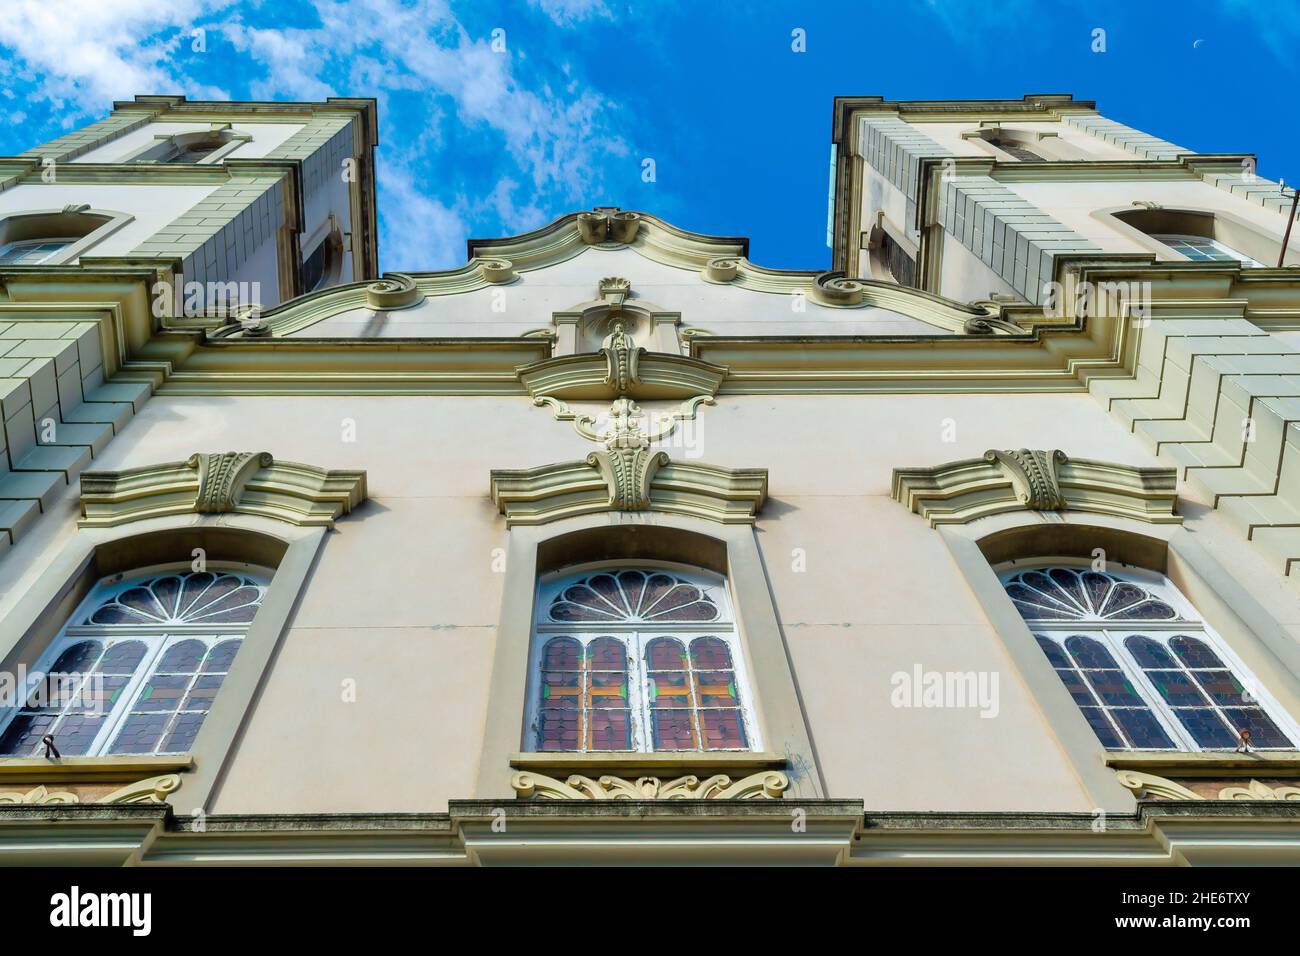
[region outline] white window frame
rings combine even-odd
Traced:
[[[1192,234],[1158,233],[1151,234],[1151,238],[1157,240],[1173,252],[1190,261],[1202,262],[1208,260],[1198,259],[1186,255],[1179,246],[1172,243],[1189,243],[1208,246],[1224,254],[1229,258],[1209,261],[1237,261],[1248,267],[1256,268],[1263,267],[1263,264],[1213,237]]]
[[[1252,745],[1250,749],[1268,752],[1295,752],[1300,746],[1300,726],[1262,685],[1225,641],[1204,622],[1195,608],[1164,575],[1140,569],[1118,569],[1107,567],[1104,572],[1117,580],[1130,582],[1143,588],[1172,607],[1180,620],[1168,622],[1137,621],[1121,622],[1085,618],[1072,621],[1037,621],[1024,619],[1031,633],[1054,641],[1074,664],[1074,657],[1063,645],[1068,636],[1078,635],[1094,639],[1104,646],[1175,746],[1171,748],[1128,747],[1106,748],[1107,752],[1128,752],[1158,749],[1162,752],[1233,752],[1236,746],[1202,747],[1197,743],[1130,653],[1123,642],[1131,635],[1150,637],[1168,649],[1166,641],[1179,634],[1204,641],[1255,700],[1254,705],[1244,701],[1242,706],[1259,706],[1294,745],[1288,748],[1265,748]],[[1081,571],[1092,570],[1087,562],[1056,560],[1047,562],[1009,566],[998,571],[999,582],[1005,587],[1008,579],[1028,571],[1062,567]],[[1206,695],[1216,712],[1221,707]]]
[[[725,577],[669,563],[652,561],[603,562],[570,568],[541,578],[537,586],[533,632],[529,656],[525,734],[527,751],[540,752],[542,650],[553,637],[574,637],[585,648],[599,638],[610,637],[623,644],[627,660],[628,703],[632,742],[631,750],[619,751],[584,750],[576,751],[544,751],[554,753],[692,753],[757,752],[763,749],[756,713],[753,689],[742,644],[737,630]],[[674,638],[689,646],[691,640],[704,636],[717,637],[727,645],[731,659],[747,747],[735,749],[698,751],[654,750],[649,701],[649,678],[645,664],[645,647],[657,637]],[[615,573],[626,570],[663,571],[702,589],[719,608],[719,619],[705,623],[670,622],[658,627],[652,623],[554,623],[548,620],[548,608],[557,594],[578,581],[600,572]]]
[[[46,263],[50,260],[57,257],[73,244],[79,241],[81,237],[70,237],[53,236],[37,238],[16,240],[0,245],[0,265],[37,265]],[[4,259],[5,255],[16,248],[43,245],[52,243],[60,243],[58,248],[50,250],[38,260],[32,261],[8,261]]]
[[[123,686],[91,744],[84,753],[74,756],[126,758],[142,754],[112,754],[111,747],[137,701],[141,689],[155,674],[159,663],[168,649],[186,640],[202,640],[211,648],[230,638],[246,639],[251,624],[88,625],[75,623],[87,618],[95,608],[148,579],[193,571],[188,565],[167,565],[138,570],[98,582],[80,604],[28,673],[21,696],[15,695],[13,706],[0,709],[0,737],[5,732],[61,655],[70,647],[87,640],[101,642],[106,652],[118,643],[137,640],[145,644],[146,652],[127,684]],[[229,573],[252,579],[263,588],[263,600],[271,579],[271,573],[240,567],[212,564],[204,569],[215,574]],[[59,715],[76,714],[81,705],[78,700],[89,677],[79,681],[72,692],[73,706]],[[38,755],[43,750],[38,743],[34,755],[4,754],[0,759]],[[159,736],[159,747],[165,741],[170,730]],[[152,754],[169,754],[173,751],[153,751]],[[60,743],[55,733],[55,748]]]

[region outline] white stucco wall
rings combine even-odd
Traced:
[[[152,122],[103,144],[70,161],[76,163],[119,163],[143,147],[152,144],[159,135],[168,136],[183,133],[208,131],[211,127],[211,123],[179,122]],[[231,123],[232,132],[251,136],[253,140],[241,144],[227,156],[231,158],[262,158],[301,129],[304,123]]]

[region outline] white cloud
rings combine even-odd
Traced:
[[[611,12],[602,0],[529,0],[530,5],[541,10],[555,23],[566,26],[581,21],[594,18],[612,19]]]
[[[460,209],[450,207],[430,196],[418,172],[403,164],[383,161],[382,156],[378,161],[378,177],[384,185],[385,201],[382,205],[380,244],[381,267],[385,271],[423,271],[454,266],[465,261],[465,241],[468,229]]]
[[[602,190],[605,161],[629,153],[617,131],[616,107],[574,75],[553,35],[508,26],[505,51],[495,50],[491,34],[472,35],[445,0],[309,0],[319,22],[297,15],[292,26],[267,26],[267,15],[279,13],[276,5],[215,0],[2,0],[0,47],[14,53],[0,60],[0,76],[32,82],[31,99],[44,102],[69,127],[105,113],[110,102],[140,93],[178,92],[195,99],[253,98],[317,100],[332,95],[376,96],[386,130],[380,179],[384,267],[428,268],[431,262],[449,265],[463,261],[467,219],[491,219],[510,231],[533,228],[554,214],[584,205]],[[609,15],[600,0],[537,0],[541,8],[557,22]],[[477,154],[496,149],[502,160],[483,170],[459,165],[460,156],[442,153],[443,139],[478,137]],[[197,24],[206,30],[207,57],[196,60],[189,33]]]
[[[230,0],[171,0],[162,4],[147,0],[7,0],[0,21],[0,45],[10,48],[28,69],[43,77],[34,96],[77,117],[105,112],[109,102],[139,93],[177,91],[184,87],[194,97],[221,98],[221,89],[196,85],[185,77],[180,53],[191,45],[190,27],[202,16],[228,4]]]

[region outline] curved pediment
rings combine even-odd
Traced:
[[[776,270],[749,261],[747,239],[709,236],[683,230],[647,213],[602,208],[559,218],[546,226],[517,237],[469,241],[470,261],[455,269],[428,273],[388,274],[375,282],[336,287],[297,298],[267,311],[252,309],[208,336],[212,339],[348,338],[353,339],[515,339],[547,335],[547,321],[591,304],[596,283],[605,276],[626,276],[635,291],[626,306],[632,311],[650,299],[662,313],[678,315],[682,343],[694,335],[764,338],[800,335],[910,336],[1016,333],[1021,329],[999,323],[997,305],[967,305],[889,283],[809,270]]]
[[[546,396],[564,400],[609,400],[625,395],[638,400],[680,400],[702,395],[715,396],[728,370],[724,367],[685,356],[637,349],[620,355],[612,350],[604,349],[599,352],[562,356],[520,367],[517,371],[518,378],[534,399]]]

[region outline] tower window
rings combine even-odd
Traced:
[[[0,246],[0,264],[25,264],[30,265],[39,264],[47,261],[72,244],[76,238],[61,238],[35,239],[10,242]]]
[[[1261,263],[1216,239],[1204,236],[1171,234],[1155,234],[1151,237],[1160,241],[1173,250],[1194,261],[1238,261],[1249,267],[1261,267]]]

